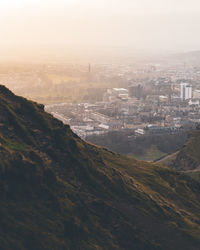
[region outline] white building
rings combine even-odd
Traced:
[[[124,88],[113,88],[113,92],[117,94],[118,95],[123,94],[127,94],[128,96],[128,90]]]
[[[104,102],[113,102],[119,99],[126,100],[128,99],[128,90],[124,88],[115,88],[111,89],[108,89],[106,93],[104,94],[103,99]]]
[[[192,86],[187,83],[181,83],[180,87],[181,89],[181,96],[180,96],[182,100],[187,100],[192,98]]]
[[[196,99],[192,100],[193,99],[189,100],[189,105],[191,106],[192,105],[199,106],[200,103],[199,100]]]
[[[144,129],[137,128],[139,129],[135,130],[135,133],[140,135],[144,135],[145,133]]]

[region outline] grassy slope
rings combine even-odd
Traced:
[[[200,167],[200,128],[197,128],[197,130],[191,132],[186,143],[182,148],[178,154],[174,162],[173,163],[173,167],[178,170],[188,171],[189,170],[194,170]]]
[[[69,127],[64,125],[50,115],[44,112],[42,106],[15,96],[4,87],[0,86],[0,193],[1,197],[0,204],[0,244],[2,249],[149,249],[199,249],[200,243],[200,198],[199,194],[200,184],[187,177],[167,168],[127,158],[111,152],[105,149],[85,143],[72,132]]]
[[[127,156],[131,156],[139,160],[147,161],[152,162],[156,160],[161,158],[162,157],[166,156],[166,153],[162,152],[158,149],[156,145],[151,145],[146,151],[145,149],[145,153],[141,155],[133,155],[135,154],[131,155],[130,154]]]
[[[158,164],[158,163],[162,164],[166,166],[172,166],[173,162],[175,161],[177,156],[179,152],[180,151],[177,151],[173,153],[160,158],[159,160],[155,160],[154,162]]]

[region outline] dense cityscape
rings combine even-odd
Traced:
[[[77,103],[63,103],[46,105],[46,110],[51,113],[57,118],[70,125],[74,132],[84,139],[91,135],[100,135],[112,131],[129,129],[133,130],[135,135],[143,135],[146,133],[164,133],[169,132],[173,133],[181,129],[189,127],[193,127],[200,122],[200,69],[196,67],[187,68],[186,65],[172,66],[165,67],[161,65],[146,65],[141,69],[132,71],[130,66],[119,67],[116,76],[117,82],[116,87],[104,89],[103,93],[99,92],[99,101],[88,101]],[[113,78],[116,71],[116,67],[111,71],[112,65],[107,66],[106,70],[101,72],[93,73],[89,64],[88,75],[89,81],[99,78],[103,75],[108,78]]]
[[[184,54],[185,55],[165,58],[159,58],[135,60],[135,62],[107,63],[82,63],[62,62],[56,63],[50,62],[43,64],[1,64],[0,71],[0,81],[13,91],[16,95],[21,95],[27,98],[45,105],[45,110],[66,124],[69,124],[71,128],[78,136],[87,141],[107,148],[113,151],[147,161],[153,161],[174,152],[184,144],[187,137],[187,133],[196,127],[200,122],[200,77],[199,58],[198,53]]]

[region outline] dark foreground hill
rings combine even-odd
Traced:
[[[35,250],[54,249],[88,249],[148,249],[200,249],[200,184],[189,178],[168,168],[129,159],[101,148],[86,143],[75,135],[70,128],[43,111],[43,106],[16,96],[4,87],[0,85],[0,223],[0,249],[31,249]]]

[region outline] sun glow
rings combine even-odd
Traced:
[[[200,12],[200,0],[181,0],[181,5],[179,0],[84,0],[0,0],[0,53],[11,54],[15,51],[21,55],[23,50],[27,49],[25,53],[36,51],[44,53],[45,49],[49,54],[53,50],[62,54],[64,50],[70,54],[72,50],[78,53],[89,51],[94,55],[98,51],[120,51],[145,50],[161,50],[165,49],[170,50],[199,50],[200,36],[196,30],[196,26],[200,21],[199,10]]]

